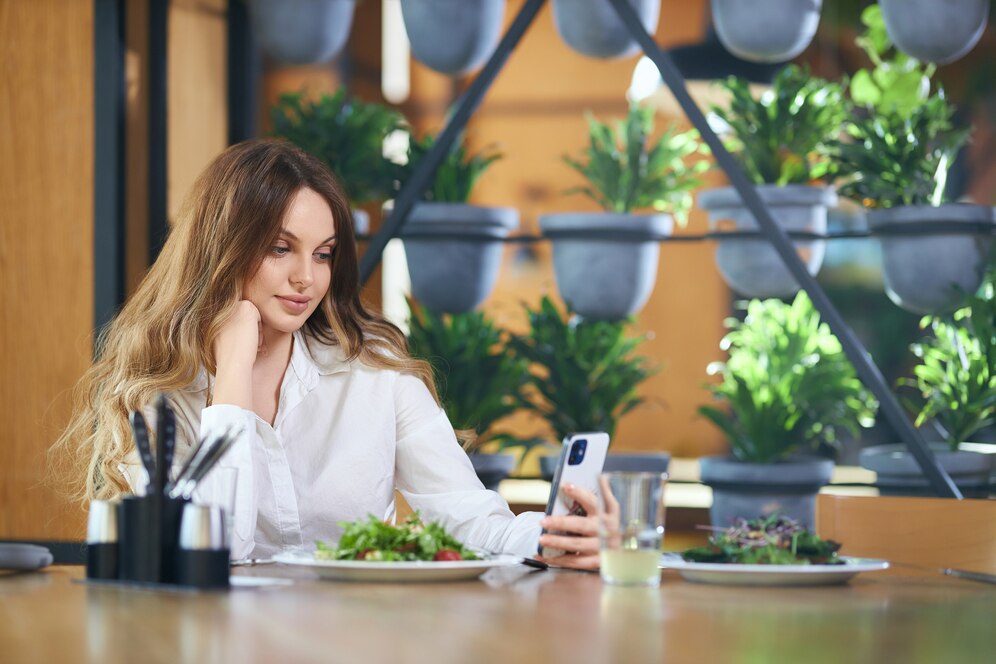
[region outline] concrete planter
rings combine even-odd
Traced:
[[[966,293],[974,292],[981,284],[989,259],[993,241],[991,232],[978,234],[884,235],[878,237],[882,252],[883,274],[887,294],[892,301],[902,308],[920,314],[941,313],[953,310],[960,305]],[[869,211],[866,218],[871,229],[893,228],[924,222],[942,222],[947,221],[993,223],[993,207],[959,204],[936,206],[907,206]]]
[[[744,463],[731,457],[703,457],[700,461],[701,482],[712,488],[713,496],[710,518],[713,527],[728,527],[737,518],[751,519],[769,515],[777,512],[797,520],[806,528],[813,529],[815,522],[815,497],[821,487],[829,483],[834,465],[833,461],[824,459],[803,459],[767,464]]]
[[[556,29],[562,40],[573,50],[583,55],[603,59],[628,57],[640,52],[639,44],[632,39],[609,0],[553,0],[553,12]],[[660,11],[661,0],[629,0],[630,4],[637,13],[644,28],[652,35],[656,32]]]
[[[336,57],[348,41],[356,0],[247,0],[254,33],[265,51],[279,61],[290,64],[306,64],[324,62]]]
[[[859,452],[859,465],[877,473],[876,485],[882,495],[931,496],[936,495],[913,456],[904,444],[895,444],[868,447]],[[952,450],[944,443],[930,443],[929,446],[935,457],[965,496],[971,498],[988,498],[992,474],[996,469],[996,445],[972,445],[977,450]]]
[[[465,74],[481,66],[492,53],[500,38],[505,8],[505,0],[480,0],[455,2],[451,0],[401,0],[401,9],[413,56],[422,63],[440,73],[457,76]]]
[[[761,298],[790,296],[798,291],[800,286],[784,264],[781,258],[767,239],[728,238],[718,240],[715,257],[720,273],[731,288],[743,296]],[[837,196],[833,188],[802,185],[758,185],[758,193],[769,209],[776,222],[787,231],[806,231],[825,234],[827,227],[827,208],[836,204]],[[702,191],[698,197],[698,206],[709,213],[710,229],[714,231],[757,231],[759,226],[752,213],[744,205],[737,191],[732,186]],[[793,243],[811,275],[816,275],[820,270],[826,250],[826,240],[800,240]]]
[[[487,489],[497,491],[499,483],[510,475],[516,464],[516,457],[508,454],[468,454],[471,462],[478,477]]]
[[[989,12],[989,0],[878,0],[888,35],[898,48],[917,59],[942,64],[953,61],[961,57],[974,47],[981,37],[987,24]]]
[[[585,319],[618,320],[634,314],[644,306],[655,285],[659,255],[659,236],[671,235],[672,219],[667,214],[641,215],[618,213],[563,213],[540,216],[541,231],[552,240],[554,268],[557,286],[561,296],[573,310]],[[592,237],[581,237],[588,232]]]
[[[745,60],[770,63],[787,61],[799,55],[811,43],[819,24],[822,0],[752,0],[748,3],[741,0],[711,0],[712,17],[719,40],[728,51]]]
[[[412,286],[412,295],[423,305],[437,313],[460,313],[475,309],[492,292],[500,267],[504,238],[518,226],[518,211],[512,208],[488,208],[456,203],[437,203],[423,202],[415,205],[400,234],[404,244]]]

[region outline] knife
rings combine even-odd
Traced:
[[[152,455],[149,438],[148,430],[146,420],[140,411],[131,411],[129,418],[135,440],[136,446],[145,471],[146,489],[148,495],[150,485],[155,474],[155,461]]]
[[[992,584],[996,584],[996,575],[978,572],[974,572],[950,568],[942,568],[940,571],[943,575],[952,576],[968,580]]]

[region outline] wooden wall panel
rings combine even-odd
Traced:
[[[67,505],[58,492],[45,486],[46,451],[68,419],[68,390],[89,364],[92,345],[93,291],[93,3],[68,0],[0,1],[0,70],[5,85],[0,97],[0,367],[0,401],[4,413],[0,444],[0,538],[54,538],[79,536],[84,513]]]

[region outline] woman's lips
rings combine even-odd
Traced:
[[[277,296],[277,299],[280,301],[284,308],[293,313],[298,314],[302,313],[307,310],[311,298],[302,298]]]

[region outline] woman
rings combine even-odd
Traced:
[[[315,540],[338,539],[339,522],[374,515],[393,518],[395,487],[426,519],[440,520],[457,538],[474,547],[531,555],[535,552],[543,514],[512,515],[502,498],[481,486],[438,401],[428,365],[409,356],[403,334],[389,322],[367,311],[360,302],[356,248],[347,202],[333,176],[321,163],[289,144],[274,140],[255,140],[232,146],[215,160],[195,184],[158,258],[128,303],[101,337],[99,358],[82,379],[73,421],[56,446],[74,450],[88,466],[78,492],[81,498],[112,498],[136,486],[138,464],[127,422],[128,412],[141,408],[154,428],[153,397],[164,391],[177,418],[177,458],[183,460],[196,439],[230,430],[242,432],[220,465],[236,469],[237,488],[232,557],[265,557],[284,549],[312,547]],[[541,526],[578,536],[542,535],[542,544],[568,551],[550,563],[579,568],[598,567],[595,517],[546,517]],[[570,487],[565,491],[595,514],[594,496]]]

